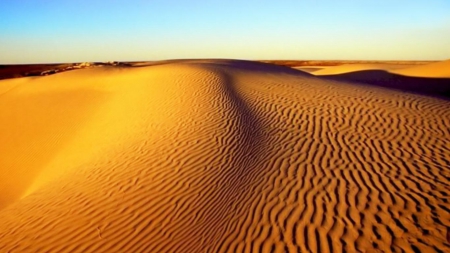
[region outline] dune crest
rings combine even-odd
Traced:
[[[450,101],[374,87],[324,80],[287,68],[252,62],[225,60],[193,60],[155,64],[138,68],[111,67],[76,70],[43,77],[0,81],[0,87],[15,87],[0,96],[0,131],[0,162],[3,185],[9,180],[10,184],[0,188],[0,251],[35,252],[291,252],[449,251],[447,230],[450,226],[449,205],[450,149]]]

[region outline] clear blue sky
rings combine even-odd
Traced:
[[[77,0],[70,1],[0,0],[0,63],[75,62],[85,61],[132,60],[150,60],[192,58],[282,59],[361,59],[438,60],[450,58],[450,0],[273,0],[269,1],[261,0],[210,0],[206,1],[188,0],[181,1],[169,0],[126,1],[118,0]]]

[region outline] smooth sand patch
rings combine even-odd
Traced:
[[[63,146],[68,144],[75,134],[85,123],[95,111],[97,104],[103,99],[105,95],[76,80],[56,78],[47,78],[42,82],[43,78],[21,78],[5,81],[0,81],[0,87],[11,86],[8,84],[15,84],[0,96],[0,147],[0,208],[1,208],[19,198],[27,189],[46,166],[55,156]]]

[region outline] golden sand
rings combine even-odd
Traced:
[[[292,69],[265,64],[239,61],[212,60],[175,62],[143,67],[102,67],[70,71],[48,76],[1,80],[0,86],[0,252],[343,252],[418,252],[450,251],[446,233],[450,223],[450,109],[450,101],[375,87],[325,80]]]

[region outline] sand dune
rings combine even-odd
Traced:
[[[439,62],[435,62],[428,64],[361,64],[347,64],[336,66],[327,67],[314,72],[314,75],[318,76],[327,75],[333,75],[344,74],[354,72],[373,70],[381,71],[385,71],[390,73],[395,74],[412,77],[431,78],[450,78],[450,60]]]
[[[404,65],[382,64],[353,64],[330,67],[314,71],[309,71],[311,74],[333,80],[357,82],[377,85],[380,86],[425,94],[441,96],[446,97],[450,97],[450,61],[439,62],[423,65]]]
[[[382,251],[405,252],[445,252],[450,250],[446,235],[450,222],[450,128],[450,101],[387,89],[322,79],[288,68],[253,62],[217,60],[192,60],[137,67],[102,67],[64,72],[49,76],[21,78],[0,81],[0,242],[0,252],[343,252],[375,252]]]
[[[417,77],[440,78],[450,78],[450,60],[439,62],[429,64],[416,66],[408,68],[389,71],[392,73],[398,74],[406,76]]]
[[[327,75],[332,75],[343,74],[353,72],[372,70],[385,70],[387,71],[395,69],[400,69],[407,68],[412,66],[417,67],[416,65],[409,65],[387,64],[343,64],[345,65],[335,66],[324,68],[314,72],[314,75],[318,76]]]

